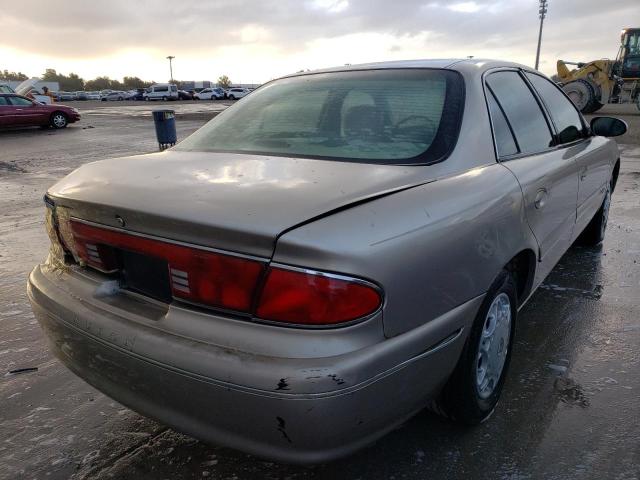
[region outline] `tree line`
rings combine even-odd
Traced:
[[[85,81],[82,77],[74,73],[70,73],[66,75],[59,73],[54,69],[47,68],[40,78],[44,81],[51,82],[58,82],[61,91],[77,91],[86,90],[90,91],[111,89],[112,90],[130,90],[140,88],[146,88],[157,82],[154,81],[146,81],[134,76],[125,76],[121,81],[105,76],[100,76],[92,80]],[[25,73],[6,70],[0,70],[0,81],[23,81],[29,78]],[[232,83],[228,76],[222,75],[218,80],[218,85],[225,88],[229,87]],[[180,87],[181,81],[174,81]]]

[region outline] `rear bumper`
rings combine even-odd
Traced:
[[[229,348],[189,340],[161,331],[154,331],[106,311],[101,311],[83,299],[71,295],[57,285],[56,277],[39,266],[29,275],[28,292],[35,315],[45,332],[55,355],[71,370],[96,388],[134,410],[202,440],[224,445],[260,456],[291,463],[318,463],[347,455],[378,438],[417,411],[438,391],[455,366],[471,323],[482,299],[478,297],[433,322],[439,328],[450,328],[450,333],[434,344],[428,344],[419,352],[411,351],[410,345],[429,337],[427,329],[421,327],[407,334],[384,341],[385,350],[370,346],[345,355],[319,359],[272,358],[230,351]],[[274,364],[274,373],[268,379],[274,390],[264,389],[266,382],[240,383],[227,381],[234,375],[221,375],[221,362],[228,371],[248,369],[265,372]],[[198,372],[187,370],[170,360],[172,351],[198,358],[203,367]],[[288,377],[309,385],[297,385],[296,393],[290,393],[286,387],[276,386],[279,379],[286,384]],[[379,367],[381,354],[397,359],[404,354],[404,359],[383,370]],[[330,377],[333,388],[318,392],[316,378]],[[354,368],[367,371],[367,378],[351,383]]]

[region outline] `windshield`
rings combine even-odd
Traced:
[[[180,150],[249,153],[384,163],[428,163],[439,160],[446,156],[455,142],[462,113],[464,95],[463,82],[457,72],[442,70],[416,69],[386,69],[315,74],[286,78],[265,85],[219,115],[175,148]]]

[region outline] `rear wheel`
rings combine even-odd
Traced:
[[[579,244],[587,246],[595,246],[601,243],[604,239],[607,226],[611,200],[611,184],[609,184],[602,205],[593,218],[582,233],[578,239]]]
[[[162,99],[163,101],[167,101],[167,97],[165,96],[163,96]]]
[[[562,88],[567,95],[582,113],[592,113],[602,106],[597,95],[596,89],[592,83],[584,79],[579,79],[565,84]]]
[[[231,100],[235,100],[235,96],[234,95],[230,95],[227,97]]]
[[[54,128],[58,129],[65,128],[68,124],[68,120],[65,114],[61,112],[54,112],[51,117],[50,120],[50,125]]]
[[[517,295],[516,284],[512,275],[504,269],[490,288],[475,319],[464,348],[455,370],[443,389],[438,400],[432,406],[432,410],[460,423],[471,425],[479,424],[491,416],[499,399],[503,387],[511,356],[517,313]]]

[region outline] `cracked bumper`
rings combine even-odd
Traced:
[[[28,291],[35,315],[47,335],[53,352],[69,369],[102,392],[136,411],[202,440],[242,450],[256,455],[290,463],[319,463],[347,455],[377,439],[420,409],[440,388],[454,367],[463,345],[468,328],[482,299],[478,297],[420,328],[384,342],[384,348],[377,345],[343,355],[319,359],[271,358],[246,354],[239,356],[222,347],[189,340],[128,321],[111,312],[102,311],[57,286],[55,280],[36,267],[29,278]],[[227,379],[239,377],[231,369],[249,369],[254,372],[269,372],[272,364],[274,372],[267,380],[274,386],[272,390],[265,389],[263,382],[241,384]],[[319,392],[310,372],[313,363],[333,387]],[[190,354],[202,368],[189,370],[170,360],[176,352],[181,359]],[[309,385],[298,385],[298,391],[310,393],[293,393],[286,390],[289,378],[304,379]],[[367,371],[366,378],[355,376],[354,369]],[[433,337],[446,331],[450,332],[434,343]],[[393,361],[393,365],[385,364],[383,356]],[[307,372],[305,377],[300,377],[301,367]]]

